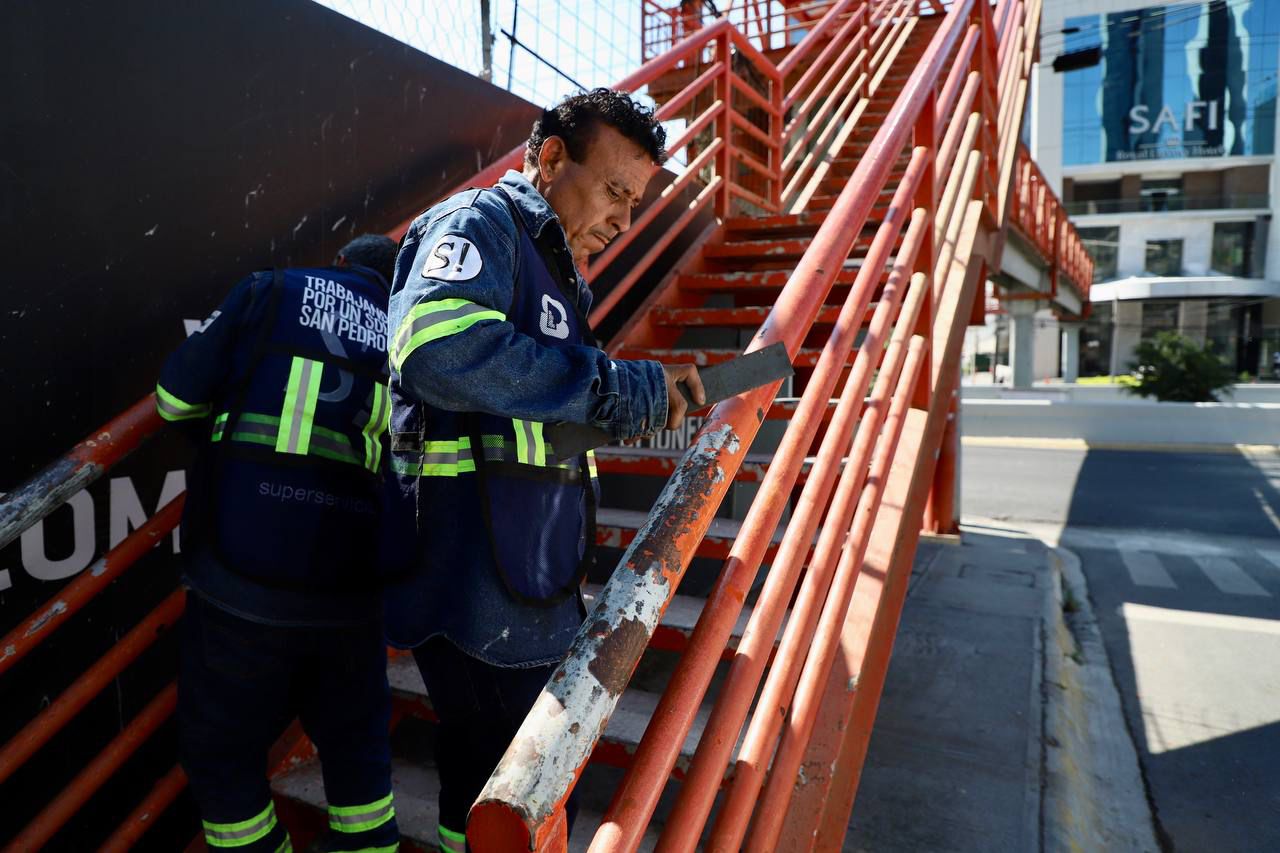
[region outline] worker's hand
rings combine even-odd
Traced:
[[[686,399],[677,386],[677,382],[684,382],[697,408],[705,404],[705,393],[696,366],[687,364],[676,365],[663,365],[666,381],[668,397],[668,415],[665,427],[671,431],[679,427],[689,407]]]

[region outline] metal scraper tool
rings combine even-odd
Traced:
[[[699,369],[698,373],[703,385],[706,402],[701,407],[693,402],[690,392],[683,382],[676,385],[688,402],[690,412],[713,405],[745,392],[792,375],[793,369],[784,345],[780,342],[713,366]],[[609,444],[614,440],[606,431],[589,425],[569,423],[547,424],[544,434],[549,444],[548,455],[556,462],[563,462],[589,450]]]

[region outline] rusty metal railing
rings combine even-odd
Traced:
[[[14,539],[119,462],[164,426],[149,395],[80,443],[76,448],[0,500],[0,547]],[[179,589],[168,596],[0,748],[0,784],[10,777],[72,720],[93,699],[175,624],[183,608],[184,593]],[[0,676],[26,657],[172,531],[180,519],[184,496],[178,496],[88,568],[0,640]],[[176,688],[171,683],[147,704],[4,848],[7,852],[41,849],[98,790],[109,782],[114,772],[170,717],[175,706]],[[153,822],[136,823],[127,836],[135,841]]]
[[[954,476],[954,411],[960,345],[986,270],[997,266],[1013,187],[1016,146],[1038,26],[1039,1],[953,2],[918,59],[906,51],[920,20],[914,3],[835,4],[823,30],[838,36],[804,58],[813,64],[783,82],[814,88],[783,93],[788,125],[770,143],[785,159],[787,139],[801,138],[814,160],[829,160],[839,132],[901,59],[911,67],[871,140],[748,350],[781,341],[794,357],[904,151],[911,154],[800,402],[688,644],[590,850],[635,850],[670,774],[737,618],[886,267],[889,274],[811,470],[665,826],[660,850],[692,850],[698,845],[744,724],[746,729],[706,847],[711,850],[835,849],[843,836],[926,508],[942,519],[954,512],[936,475]],[[475,850],[559,850],[565,847],[565,803],[758,429],[776,384],[715,406],[600,596],[562,665],[555,671],[473,809],[467,836]],[[783,208],[798,213],[809,204],[794,182],[782,189]],[[752,705],[788,604],[792,607],[759,701]],[[794,118],[805,106],[828,115],[811,130]],[[798,155],[781,162],[784,176],[803,161]],[[796,775],[802,762],[817,774]]]

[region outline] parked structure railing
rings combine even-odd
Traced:
[[[1233,210],[1251,210],[1266,211],[1270,210],[1268,193],[1165,194],[1126,198],[1075,200],[1064,203],[1067,213],[1072,216],[1091,215],[1107,215],[1133,213]]]

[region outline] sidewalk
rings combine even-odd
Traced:
[[[1044,543],[1013,531],[965,526],[961,545],[922,540],[845,845],[847,851],[1030,851],[1040,849],[1040,803],[1043,705],[1042,692],[1042,628],[1053,577]]]
[[[989,520],[962,524],[961,544],[922,540],[844,849],[848,851],[1022,851],[1099,850],[1153,853],[1159,849],[1133,743],[1078,559],[1071,551],[1055,547],[1057,534],[1046,528],[1027,533]]]

